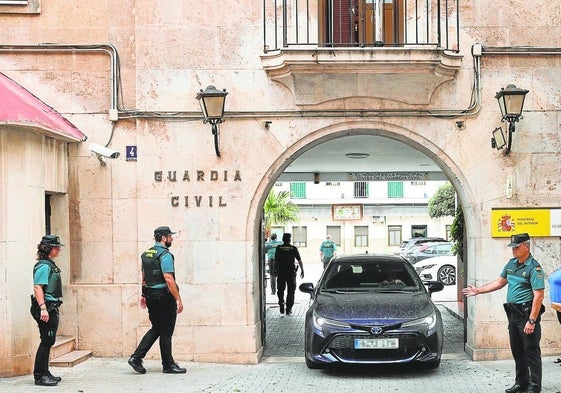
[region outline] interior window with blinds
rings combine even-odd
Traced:
[[[354,185],[354,197],[357,198],[367,198],[368,196],[368,182],[361,181],[359,182],[355,182]]]
[[[292,229],[293,233],[292,234],[292,244],[297,247],[306,247],[307,245],[307,227],[305,226],[293,226]]]

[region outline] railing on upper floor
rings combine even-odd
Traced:
[[[459,52],[459,0],[263,0],[263,18],[264,52],[301,48],[325,47],[334,48],[360,48],[425,46]]]

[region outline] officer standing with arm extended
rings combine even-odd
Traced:
[[[174,360],[172,354],[172,336],[174,331],[177,315],[183,311],[183,305],[175,278],[174,257],[168,250],[172,244],[174,231],[173,233],[168,226],[160,226],[154,230],[155,245],[141,255],[143,280],[142,287],[142,295],[140,303],[142,308],[148,308],[149,318],[152,326],[144,336],[133,354],[128,361],[129,365],[137,372],[143,374],[147,372],[142,364],[142,360],[157,339],[159,338],[159,342],[163,372],[177,374],[185,373],[186,369],[180,367]]]
[[[473,296],[494,291],[502,288],[508,284],[507,301],[504,305],[507,316],[511,351],[515,362],[515,382],[513,386],[505,390],[506,393],[530,392],[535,393],[541,392],[542,380],[542,368],[540,342],[541,334],[540,317],[544,310],[542,303],[544,296],[544,273],[541,266],[532,256],[530,252],[530,236],[526,233],[511,236],[511,241],[508,247],[512,247],[513,258],[508,261],[499,278],[481,287],[469,285],[462,291],[465,296]]]
[[[296,273],[297,269],[295,263],[296,259],[301,270],[300,277],[304,278],[304,272],[302,260],[297,247],[290,244],[291,240],[291,233],[284,233],[282,239],[284,244],[277,246],[275,258],[278,269],[277,293],[280,312],[282,315],[285,310],[284,290],[287,289],[286,304],[286,316],[290,315],[292,312],[296,287]]]

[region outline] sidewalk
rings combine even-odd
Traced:
[[[238,393],[295,393],[304,392],[403,393],[434,392],[451,391],[463,393],[503,392],[514,383],[514,362],[510,360],[487,362],[472,362],[463,349],[463,324],[458,314],[464,308],[459,302],[438,302],[445,326],[445,336],[443,356],[440,367],[435,370],[422,370],[410,365],[404,366],[343,367],[321,370],[310,370],[306,367],[303,356],[304,322],[309,296],[298,291],[292,316],[281,315],[276,304],[276,297],[272,296],[268,287],[266,323],[267,330],[264,357],[258,365],[240,365],[184,362],[177,358],[180,365],[187,368],[187,373],[178,375],[162,374],[160,360],[144,360],[147,374],[141,375],[133,371],[125,358],[91,358],[71,368],[51,368],[51,372],[63,378],[57,387],[35,387],[32,375],[9,378],[0,378],[0,393],[56,392],[61,393],[125,393],[129,392]],[[543,393],[561,393],[561,367],[552,361],[557,357],[545,357],[543,361]],[[315,281],[311,273],[304,281]]]
[[[0,379],[0,392],[7,393],[49,392],[66,393],[186,392],[239,393],[276,392],[295,393],[309,391],[368,393],[376,392],[383,393],[393,392],[400,393],[433,392],[451,391],[465,393],[502,392],[513,383],[513,361],[473,362],[463,356],[446,356],[437,370],[420,370],[410,367],[376,367],[340,368],[328,370],[308,370],[302,357],[273,362],[265,361],[255,365],[234,365],[199,363],[179,363],[187,368],[187,374],[171,375],[162,373],[160,362],[156,360],[146,360],[147,374],[141,375],[136,373],[129,367],[125,358],[93,358],[72,368],[52,368],[53,373],[64,378],[57,387],[34,387],[32,375]],[[561,368],[552,362],[554,357],[543,359],[544,393],[555,393],[561,390]]]

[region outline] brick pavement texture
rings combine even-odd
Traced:
[[[125,393],[129,392],[166,393],[295,393],[310,391],[316,392],[391,393],[444,392],[473,393],[502,392],[514,382],[514,364],[512,360],[485,362],[472,362],[463,351],[463,324],[441,306],[445,330],[444,353],[440,368],[433,370],[425,370],[410,366],[341,367],[320,370],[310,370],[306,367],[303,356],[304,319],[310,296],[297,292],[293,316],[280,315],[275,297],[267,294],[268,309],[266,314],[267,334],[263,361],[256,365],[241,365],[183,362],[178,358],[180,365],[187,368],[187,373],[178,375],[162,374],[160,360],[145,360],[146,374],[137,374],[127,363],[127,358],[92,358],[71,368],[50,368],[53,374],[61,376],[63,380],[55,387],[43,387],[35,386],[31,375],[9,378],[0,378],[0,393],[54,392],[59,393]],[[543,393],[561,393],[561,367],[552,361],[557,357],[545,357],[543,361]]]
[[[57,387],[42,387],[34,386],[32,375],[0,379],[0,393],[18,393],[41,392],[74,393],[180,392],[185,393],[256,393],[260,392],[297,393],[307,391],[351,392],[356,393],[407,393],[452,391],[462,393],[502,392],[514,382],[514,364],[512,360],[485,362],[472,362],[463,351],[463,328],[461,322],[447,310],[441,307],[443,318],[446,328],[443,359],[439,368],[435,370],[426,370],[411,366],[342,367],[322,370],[309,370],[303,361],[303,323],[307,301],[295,305],[293,316],[282,316],[274,306],[267,309],[267,341],[264,360],[256,365],[238,365],[186,362],[179,363],[188,369],[186,374],[176,375],[162,374],[160,360],[144,360],[147,374],[141,375],[133,371],[125,358],[92,358],[71,368],[51,368],[52,373],[64,378]],[[553,363],[554,357],[543,358],[543,393],[561,392],[561,367]]]
[[[159,360],[145,360],[147,374],[141,375],[134,372],[127,363],[126,358],[93,358],[72,368],[53,368],[51,372],[64,378],[57,387],[34,387],[32,376],[26,376],[0,379],[0,392],[7,393],[49,392],[66,393],[115,393],[138,392],[222,392],[226,393],[288,392],[319,391],[377,392],[381,393],[396,392],[439,392],[443,391],[466,392],[503,392],[505,388],[510,386],[513,378],[513,361],[473,362],[465,356],[446,356],[438,370],[423,370],[412,367],[379,367],[340,368],[324,370],[308,370],[302,358],[294,358],[290,360],[266,361],[256,365],[233,365],[202,363],[181,363],[188,368],[187,374],[176,375],[162,374]],[[553,363],[554,357],[544,358],[544,381],[543,392],[559,392],[561,387],[561,368]]]

